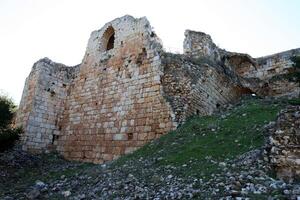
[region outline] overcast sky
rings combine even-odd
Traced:
[[[100,28],[107,22],[126,14],[136,17],[146,16],[163,42],[165,49],[175,52],[182,52],[182,45],[184,37],[184,29],[190,29],[205,32],[211,35],[215,43],[220,47],[230,51],[249,53],[252,57],[258,57],[282,51],[300,47],[300,0],[188,0],[182,1],[168,0],[110,0],[104,1],[96,0],[0,0],[0,90],[5,92],[14,99],[17,104],[20,100],[25,80],[28,75],[34,62],[43,57],[47,57],[54,61],[72,66],[80,63],[84,54],[89,36],[92,31]]]

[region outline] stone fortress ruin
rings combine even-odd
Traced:
[[[266,96],[299,95],[300,88],[297,81],[279,78],[284,74],[293,72],[291,57],[300,54],[300,48],[256,59],[246,54],[234,53],[218,48],[213,42],[210,36],[204,33],[187,30],[185,34],[183,54],[174,54],[165,52],[159,39],[152,29],[146,17],[137,19],[127,15],[107,23],[99,30],[92,32],[81,64],[71,67],[56,63],[47,58],[43,58],[34,64],[25,84],[16,121],[18,125],[22,125],[25,132],[22,136],[23,149],[33,152],[42,152],[57,151],[68,159],[99,163],[114,159],[122,155],[133,151],[148,142],[174,129],[192,115],[209,115],[223,106],[236,101],[244,94],[254,93],[260,96]]]

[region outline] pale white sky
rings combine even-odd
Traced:
[[[252,57],[258,57],[290,49],[300,47],[300,0],[182,0],[178,1],[172,0],[108,0],[104,1],[98,0],[0,0],[0,90],[4,91],[19,104],[25,80],[29,73],[34,62],[43,57],[48,57],[54,61],[63,63],[67,65],[75,65],[80,63],[84,54],[89,36],[92,31],[100,28],[107,22],[126,14],[138,17],[146,16],[163,42],[165,49],[173,51],[182,51],[182,45],[184,37],[184,29],[190,29],[205,32],[211,35],[217,45],[230,51],[249,53]]]

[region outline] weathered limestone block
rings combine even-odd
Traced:
[[[299,180],[300,176],[300,106],[291,106],[286,109],[282,110],[279,114],[275,122],[271,124],[267,127],[267,133],[268,137],[266,147],[266,157],[274,168],[276,172],[278,177],[291,181],[295,179]]]

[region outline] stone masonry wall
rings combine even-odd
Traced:
[[[262,87],[269,83],[257,74],[258,62],[246,54],[231,53],[220,49],[214,44],[210,36],[200,32],[190,31],[185,31],[184,52],[183,56],[164,52],[160,40],[153,31],[146,18],[136,19],[127,15],[116,19],[106,24],[99,30],[92,32],[81,64],[74,67],[69,67],[53,62],[46,58],[35,63],[29,76],[26,81],[16,121],[17,125],[22,125],[25,132],[22,138],[24,149],[34,152],[56,150],[68,159],[99,163],[114,159],[122,155],[133,151],[150,141],[174,129],[191,115],[209,115],[222,106],[235,101],[242,95],[246,93],[271,94],[271,92],[264,92],[271,86]]]
[[[22,125],[25,129],[26,134],[22,136],[22,140],[26,145],[23,146],[25,150],[29,150],[35,152],[47,151],[52,145],[55,138],[59,131],[58,120],[59,122],[63,109],[64,101],[67,95],[67,91],[69,84],[75,76],[78,67],[67,67],[61,64],[55,63],[46,58],[44,58],[35,63],[31,72],[26,82],[23,93],[21,103],[20,102],[17,118],[17,125]]]
[[[297,55],[300,55],[300,49],[294,49],[287,51],[283,52],[269,56],[263,57],[257,59],[258,65],[256,72],[250,72],[249,75],[252,76],[256,76],[263,80],[265,80],[269,89],[268,95],[273,96],[287,96],[285,95],[291,96],[298,97],[300,93],[300,89],[298,80],[295,73],[295,68],[293,67],[293,63],[290,58]]]
[[[253,76],[257,77],[261,79],[268,79],[276,75],[289,73],[292,67],[293,62],[291,61],[291,57],[298,55],[300,55],[300,47],[299,49],[295,49],[275,54],[269,56],[261,57],[256,59],[258,63],[258,67],[256,71],[251,71],[249,72],[249,76]]]
[[[290,106],[280,112],[275,122],[270,124],[266,129],[267,137],[268,135],[266,146],[265,154],[266,158],[274,168],[276,172],[278,177],[291,181],[295,180],[293,179],[299,180],[300,176],[300,130],[300,106]]]
[[[293,71],[293,63],[291,60],[292,56],[300,55],[300,48],[291,50],[275,54],[268,56],[257,58],[255,59],[250,56],[246,54],[241,54],[237,53],[227,52],[221,53],[224,55],[225,59],[227,65],[233,67],[238,74],[243,77],[248,78],[258,78],[261,80],[267,81],[273,77],[283,74],[287,74]]]
[[[176,124],[173,119],[174,115],[169,104],[161,95],[162,91],[161,80],[162,70],[160,62],[160,57],[158,51],[162,48],[159,42],[152,32],[148,21],[145,18],[137,19],[127,16],[115,20],[107,24],[100,30],[92,33],[88,46],[86,55],[80,68],[79,74],[70,87],[70,93],[67,99],[61,123],[62,130],[57,142],[57,150],[63,154],[66,158],[86,161],[98,163],[114,159],[123,154],[131,152],[151,140],[175,128]],[[115,30],[114,41],[114,48],[107,51],[105,49],[103,35],[111,27]]]
[[[256,74],[263,80],[265,80],[269,90],[268,95],[273,96],[291,96],[298,97],[300,93],[300,89],[298,80],[296,70],[293,66],[293,62],[291,60],[292,56],[300,55],[300,49],[295,49],[293,50],[287,51],[272,55],[260,58],[257,59],[258,65],[258,69]]]
[[[203,58],[207,58],[237,74],[241,78],[251,80],[252,83],[256,82],[257,84],[251,86],[252,92],[265,96],[298,96],[300,93],[299,83],[295,80],[290,79],[288,80],[283,76],[280,75],[293,73],[295,70],[292,65],[291,57],[298,55],[300,55],[300,49],[295,49],[255,59],[248,55],[239,53],[229,52],[219,48],[214,44],[210,36],[202,32],[188,31],[185,32],[184,49],[184,54],[195,59]],[[249,84],[245,84],[249,87]]]
[[[175,113],[176,122],[183,123],[187,117],[194,115],[209,115],[218,109],[227,104],[235,102],[242,94],[239,84],[216,68],[205,63],[201,64],[194,64],[187,58],[181,55],[176,55],[168,53],[162,57],[164,69],[164,74],[162,78],[162,83],[165,96],[170,103]]]
[[[220,58],[220,53],[219,49],[212,40],[211,36],[202,32],[198,32],[189,30],[185,30],[185,38],[183,46],[184,54],[189,56],[190,57],[202,58],[205,57],[212,60],[218,61],[222,58]]]
[[[236,73],[245,78],[256,78],[260,81],[264,91],[262,93],[266,96],[298,96],[300,93],[299,82],[298,84],[297,78],[293,79],[293,74],[295,71],[291,59],[293,56],[300,55],[300,49],[292,50],[268,56],[255,59],[246,54],[242,54],[227,52],[224,55],[225,65],[236,71]],[[260,86],[260,91],[262,88]]]

